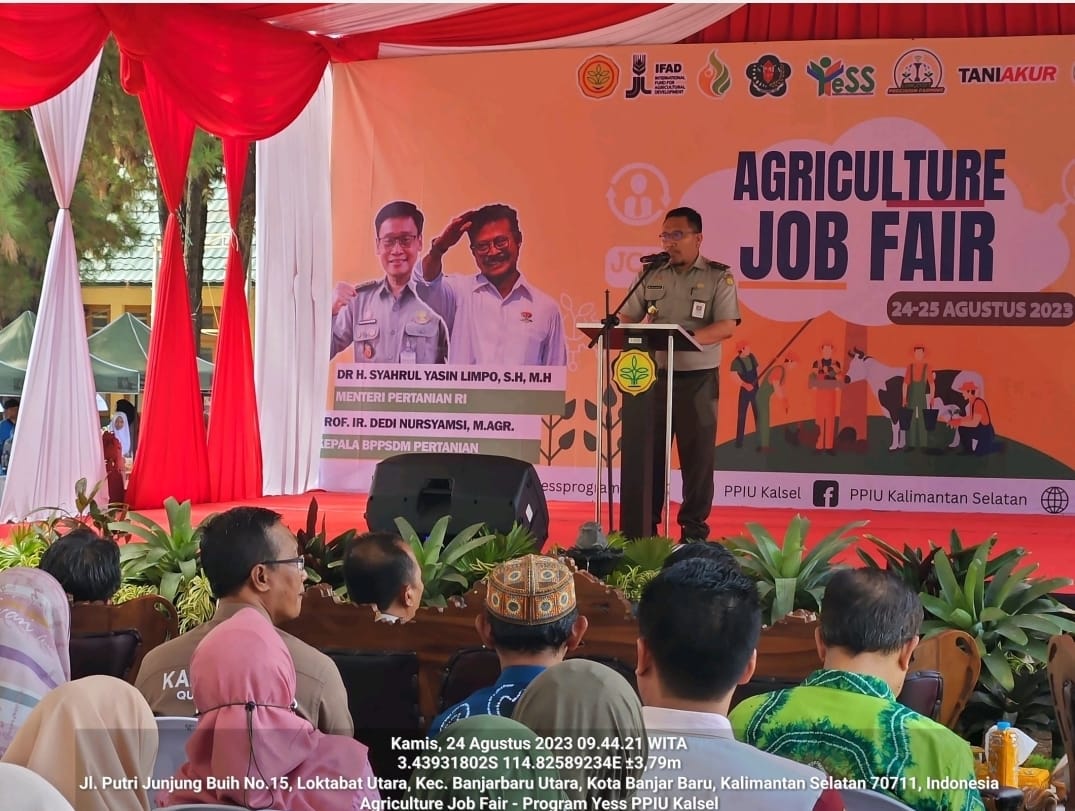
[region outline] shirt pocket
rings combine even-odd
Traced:
[[[378,323],[362,323],[356,325],[354,330],[355,356],[355,363],[378,362],[384,362],[384,348],[380,342],[380,329]]]
[[[425,323],[411,322],[404,325],[404,338],[402,351],[409,351],[413,345],[416,363],[430,364],[439,362],[439,347],[440,323],[432,320]]]

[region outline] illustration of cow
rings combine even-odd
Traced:
[[[894,451],[904,448],[906,444],[906,431],[900,428],[900,413],[903,406],[903,394],[905,367],[889,366],[855,347],[848,353],[850,361],[845,378],[846,383],[865,381],[888,416],[892,427],[892,438],[889,450]],[[978,387],[979,393],[984,397],[984,384],[980,373],[968,370],[935,369],[934,396],[928,407],[938,411],[938,420],[948,422],[952,416],[963,414],[963,408],[966,402],[959,389],[964,382],[973,381]],[[956,428],[954,437],[948,448],[959,447],[959,432]]]

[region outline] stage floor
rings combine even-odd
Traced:
[[[804,512],[812,523],[806,547],[837,528],[857,520],[868,520],[869,524],[862,530],[900,548],[906,543],[926,549],[930,540],[947,549],[951,529],[956,529],[964,545],[980,542],[996,532],[998,551],[1021,547],[1027,551],[1026,562],[1039,564],[1037,574],[1044,577],[1075,577],[1075,556],[1072,551],[1075,534],[1075,516],[1033,516],[957,513],[936,514],[887,511],[812,510]],[[330,538],[352,527],[365,527],[366,495],[314,491],[300,496],[265,497],[254,503],[281,513],[287,525],[294,530],[303,527],[311,498],[316,498]],[[763,524],[777,539],[781,537],[795,510],[719,507],[714,509],[710,522],[713,538],[726,537],[745,532],[744,525],[749,522]],[[592,503],[550,502],[550,535],[547,547],[573,545],[581,524],[595,519]],[[237,504],[199,504],[193,509],[194,521]],[[145,512],[156,521],[166,521],[163,509]],[[858,558],[852,550],[842,559],[849,563],[858,563]],[[679,508],[673,504],[673,516]],[[1074,586],[1063,591],[1075,592]]]

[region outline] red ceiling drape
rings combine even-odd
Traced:
[[[235,235],[237,229],[250,142],[242,139],[224,139],[223,147],[230,222],[233,234],[230,241],[213,383],[208,440],[210,480],[210,499],[214,502],[237,501],[261,497],[262,492],[262,455],[253,371],[253,358],[248,309],[245,293],[245,274]]]
[[[1048,3],[951,4],[947,3],[838,4],[750,3],[684,41],[690,43],[749,42],[883,38],[1011,36],[1075,34],[1075,5]]]
[[[194,135],[194,123],[176,104],[151,71],[140,71],[137,65],[127,64],[123,81],[128,92],[138,92],[155,160],[162,192],[169,212],[164,234],[148,361],[147,377],[138,448],[127,492],[129,505],[137,509],[159,508],[168,496],[200,503],[207,500],[209,492],[208,460],[202,400],[199,387],[182,245],[177,214],[183,191]]]

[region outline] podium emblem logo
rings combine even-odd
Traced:
[[[637,350],[628,350],[619,355],[613,366],[613,378],[618,388],[625,394],[637,395],[648,391],[656,381],[656,366],[648,353]]]

